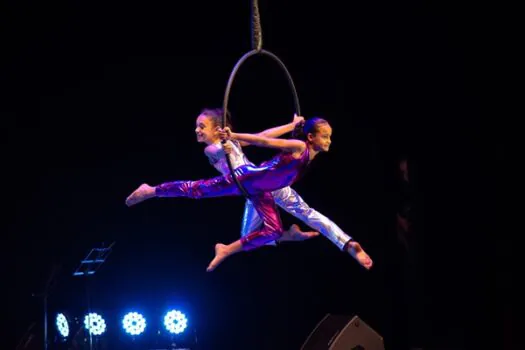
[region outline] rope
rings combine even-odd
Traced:
[[[258,0],[252,0],[252,23],[251,21],[252,27],[252,49],[258,51],[262,51],[262,29],[261,24],[258,4]]]
[[[244,54],[235,65],[230,75],[224,96],[223,105],[222,128],[225,128],[226,124],[226,117],[228,113],[228,106],[231,89],[237,73],[244,62],[245,63],[251,56],[260,55],[266,56],[274,60],[284,72],[286,76],[293,95],[295,112],[297,115],[301,115],[298,95],[291,75],[283,62],[274,54],[266,50],[262,49],[262,32],[258,4],[258,0],[252,0],[252,50]],[[249,199],[250,197],[246,189],[242,185],[235,174],[229,155],[226,155],[227,163],[232,177],[245,197]]]

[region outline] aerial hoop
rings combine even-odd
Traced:
[[[258,5],[258,0],[252,0],[252,50],[244,54],[238,61],[231,72],[224,96],[223,105],[222,128],[225,128],[226,124],[226,117],[228,113],[228,106],[231,89],[237,73],[240,67],[251,57],[257,55],[262,55],[267,56],[274,60],[284,72],[286,76],[293,95],[295,114],[301,115],[298,95],[292,77],[284,63],[274,54],[269,51],[262,49],[262,33]],[[234,172],[229,155],[226,155],[227,163],[233,178],[239,188],[246,198],[251,197],[238,179]]]

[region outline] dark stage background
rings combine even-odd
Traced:
[[[388,349],[403,349],[407,340],[408,299],[417,315],[418,333],[428,348],[465,349],[488,343],[504,349],[505,319],[503,294],[511,276],[498,268],[499,250],[487,249],[493,211],[491,177],[495,171],[491,159],[496,151],[485,136],[489,124],[482,121],[486,77],[479,73],[489,60],[483,54],[483,41],[490,25],[480,19],[484,9],[449,4],[411,1],[348,2],[260,1],[265,48],[281,57],[295,80],[304,116],[324,115],[334,125],[332,151],[317,158],[309,174],[293,187],[315,208],[332,219],[361,243],[376,263],[368,272],[323,237],[231,257],[213,273],[204,272],[217,241],[228,242],[238,238],[244,201],[241,197],[203,200],[175,199],[152,200],[131,209],[124,205],[125,198],[142,182],[153,184],[176,179],[193,179],[216,176],[194,136],[194,124],[201,107],[220,107],[227,81],[234,64],[250,47],[250,1],[147,2],[123,1],[54,1],[10,4],[5,14],[1,79],[3,86],[2,119],[7,131],[5,216],[10,243],[6,248],[15,277],[8,289],[14,294],[8,303],[16,325],[1,348],[12,349],[32,322],[41,322],[41,303],[31,295],[43,289],[54,263],[62,267],[50,297],[51,312],[58,308],[82,309],[85,298],[81,283],[70,275],[91,247],[116,241],[114,252],[98,274],[92,297],[95,306],[116,312],[136,305],[153,310],[171,304],[183,305],[198,336],[200,349],[298,349],[318,321],[328,312],[357,314],[384,337]],[[234,86],[230,105],[237,131],[255,132],[291,120],[294,105],[285,79],[274,63],[264,58],[256,58],[244,65]],[[410,256],[416,257],[416,283],[403,288],[403,262],[406,257],[396,237],[395,218],[400,189],[397,163],[402,155],[408,155],[411,179],[416,190],[414,224],[416,237],[411,243]],[[251,148],[245,151],[254,162],[266,159],[275,151]],[[307,227],[282,211],[283,221]]]

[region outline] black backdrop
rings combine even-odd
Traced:
[[[238,235],[243,204],[242,197],[204,200],[156,200],[128,209],[123,200],[138,184],[215,176],[194,136],[194,120],[202,106],[220,107],[229,74],[237,59],[250,48],[250,3],[205,1],[185,3],[103,2],[64,2],[12,4],[5,13],[2,120],[7,127],[7,230],[12,243],[6,247],[15,272],[13,306],[17,342],[30,324],[41,319],[40,303],[30,294],[43,288],[54,263],[62,267],[50,300],[52,308],[82,309],[84,300],[81,284],[69,275],[92,246],[117,241],[114,252],[99,273],[93,297],[100,309],[119,310],[131,307],[162,308],[171,303],[184,305],[197,330],[202,348],[296,349],[326,312],[356,313],[383,335],[390,348],[399,348],[406,339],[400,252],[395,231],[395,212],[399,192],[397,163],[402,154],[408,155],[412,180],[417,190],[415,223],[417,238],[412,248],[418,255],[417,303],[424,340],[435,347],[461,348],[498,341],[504,332],[500,296],[510,274],[496,271],[494,254],[487,254],[486,244],[494,208],[492,178],[496,150],[485,136],[490,124],[484,122],[486,75],[480,73],[488,61],[483,43],[490,26],[479,18],[484,8],[410,1],[345,3],[335,2],[263,2],[261,8],[265,48],[277,54],[287,65],[297,86],[304,116],[323,115],[334,125],[332,151],[319,157],[306,178],[294,186],[311,206],[323,212],[360,241],[375,261],[374,269],[366,272],[324,238],[233,257],[212,274],[204,272],[216,242],[234,240]],[[230,99],[236,129],[252,132],[290,121],[293,109],[290,93],[281,72],[268,59],[251,60],[242,68]],[[274,151],[250,148],[246,152],[254,162],[268,158]],[[297,221],[283,213],[285,224]]]

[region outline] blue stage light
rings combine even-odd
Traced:
[[[143,315],[139,313],[135,312],[130,312],[123,317],[123,327],[128,334],[133,335],[138,335],[144,332],[146,325],[146,321]]]
[[[91,334],[98,336],[104,333],[106,329],[106,323],[104,319],[99,315],[96,313],[90,313],[86,315],[84,319],[84,323],[85,329],[89,330]]]
[[[169,333],[176,334],[182,333],[186,329],[187,325],[187,319],[185,315],[181,312],[177,310],[172,310],[165,314],[164,320],[164,324]]]
[[[69,325],[67,319],[64,314],[60,313],[59,313],[56,318],[56,324],[58,331],[61,336],[65,338],[68,337],[69,333]]]

